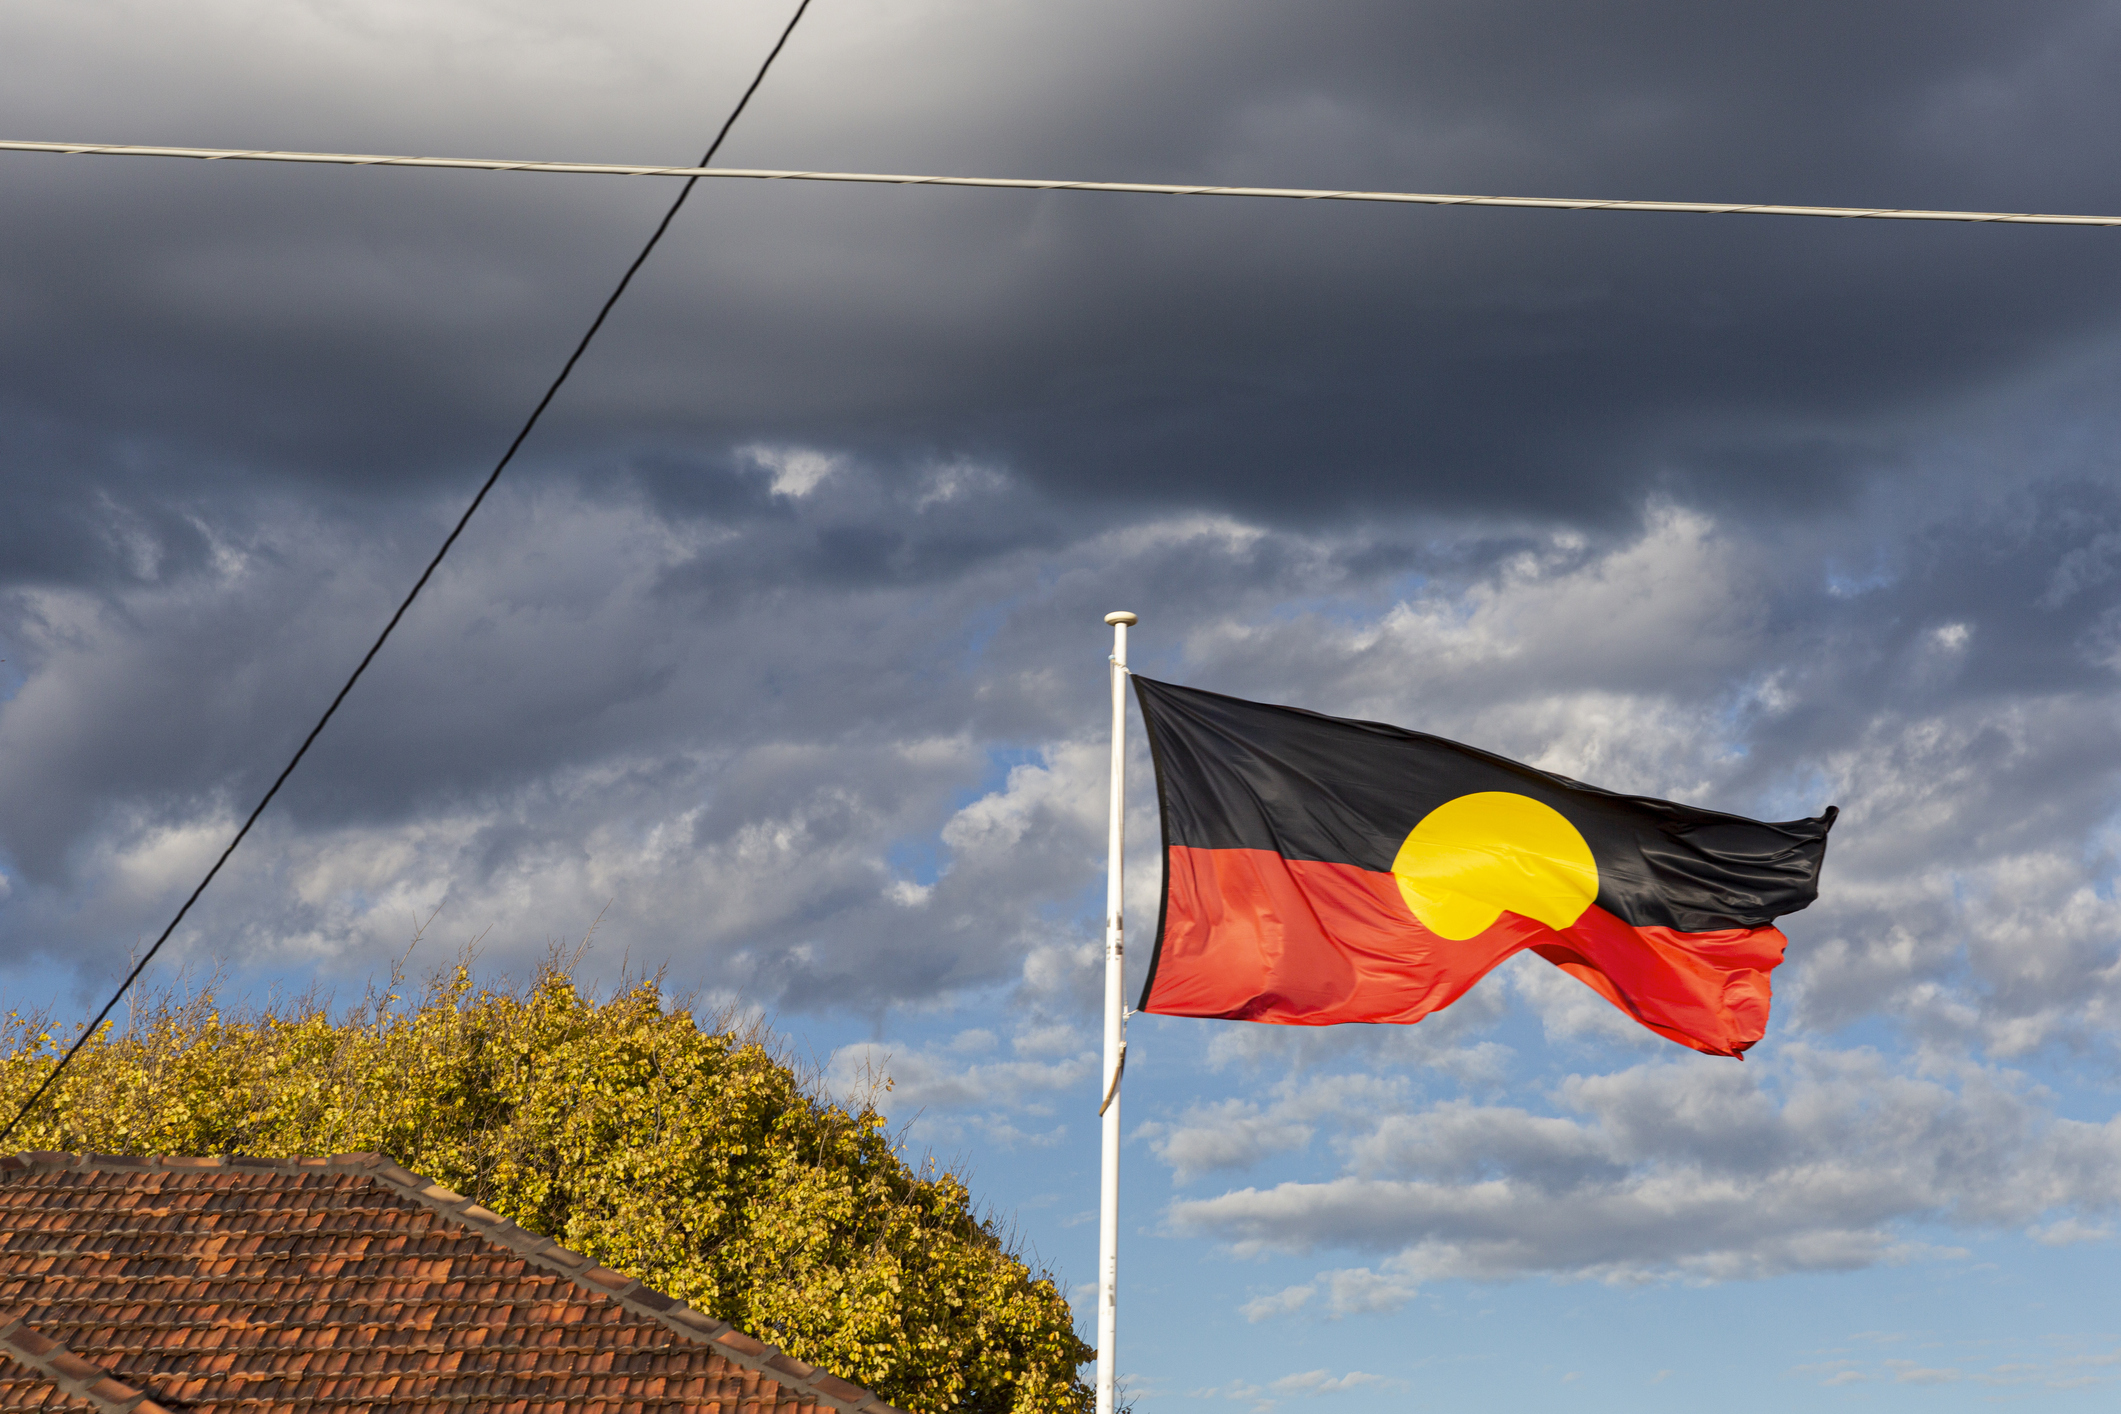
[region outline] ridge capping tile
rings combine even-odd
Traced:
[[[92,1405],[102,1414],[171,1414],[164,1406],[148,1398],[146,1392],[123,1381],[77,1355],[53,1339],[38,1334],[19,1317],[0,1329],[0,1349],[4,1349],[14,1360],[47,1379],[63,1393]]]
[[[94,1365],[62,1347],[46,1357],[46,1363],[53,1369],[71,1379],[90,1382],[103,1376],[104,1372]]]
[[[130,1409],[136,1406],[145,1399],[145,1392],[108,1375],[104,1375],[88,1387],[85,1392],[88,1397]]]
[[[553,1263],[562,1267],[571,1278],[581,1275],[582,1270],[593,1265],[589,1258],[565,1248],[556,1243],[549,1248],[536,1254],[541,1261]]]
[[[660,1313],[666,1323],[675,1322],[687,1327],[686,1333],[700,1333],[711,1339],[733,1327],[683,1302],[677,1302],[667,1311]]]
[[[831,1374],[820,1371],[809,1382],[818,1390],[844,1402],[857,1406],[873,1397],[870,1391]]]
[[[0,1329],[0,1344],[25,1352],[32,1356],[41,1358],[60,1348],[57,1342],[36,1332],[19,1316]]]
[[[428,1185],[429,1181],[397,1164],[385,1156],[373,1168],[374,1175],[397,1186],[417,1192]]]

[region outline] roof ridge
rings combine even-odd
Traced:
[[[567,1278],[590,1293],[613,1300],[629,1313],[654,1321],[683,1338],[710,1346],[728,1362],[770,1377],[785,1390],[808,1396],[844,1414],[905,1414],[875,1393],[831,1374],[622,1273],[604,1267],[397,1163],[378,1151],[360,1151],[320,1157],[262,1158],[230,1154],[206,1157],[75,1154],[53,1151],[29,1151],[0,1157],[0,1177],[12,1172],[136,1172],[191,1173],[216,1170],[360,1175],[453,1220],[531,1264]],[[138,1414],[148,1406],[112,1404],[98,1407]],[[43,1341],[18,1320],[5,1330],[21,1329],[33,1341]],[[63,1357],[92,1372],[96,1368],[61,1350]]]
[[[48,1378],[65,1393],[88,1403],[104,1414],[175,1414],[166,1407],[149,1397],[147,1392],[120,1380],[106,1370],[87,1361],[58,1342],[39,1334],[18,1316],[0,1327],[0,1351]]]

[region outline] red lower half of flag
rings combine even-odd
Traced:
[[[1410,910],[1393,875],[1342,864],[1289,860],[1267,849],[1168,849],[1165,913],[1151,981],[1141,1009],[1150,1013],[1304,1025],[1414,1022],[1450,1004],[1508,956],[1529,949],[1575,976],[1647,1028],[1707,1054],[1738,1056],[1764,1035],[1770,999],[1769,973],[1782,961],[1786,938],[1774,927],[1695,933],[1632,925],[1595,905],[1562,930],[1506,911],[1485,932],[1457,941],[1426,929]]]

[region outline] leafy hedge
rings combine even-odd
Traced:
[[[603,1001],[584,995],[556,961],[521,988],[477,988],[463,965],[437,975],[419,996],[377,995],[337,1022],[311,998],[240,1015],[221,1013],[211,993],[163,997],[93,1040],[8,1147],[103,1153],[292,1156],[375,1149],[519,1222],[923,1414],[1081,1414],[1091,1401],[1076,1367],[1092,1358],[1051,1275],[1030,1269],[951,1172],[904,1163],[874,1108],[842,1109],[783,1061],[763,1031],[718,1020],[704,1029],[644,980]],[[65,1047],[39,1016],[10,1015],[0,1033],[0,1114],[12,1116]]]

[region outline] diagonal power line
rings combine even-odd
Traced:
[[[1724,215],[1770,215],[1846,219],[2108,227],[2121,226],[2121,216],[1748,203],[1717,203],[1554,197],[1523,197],[1386,191],[1109,182],[791,170],[630,165],[284,151],[67,143],[0,140],[0,151],[70,155],[98,155],[544,173],[765,180],[1029,190],[1341,201],[1388,204]]]
[[[449,534],[332,701],[226,847],[166,927],[51,1072],[0,1133],[0,1152],[10,1136],[52,1087],[209,886],[299,764],[418,597],[563,386],[642,266],[662,239],[699,180],[697,175],[687,180]],[[812,1],[799,0],[798,7],[697,165],[707,168],[787,43]]]

